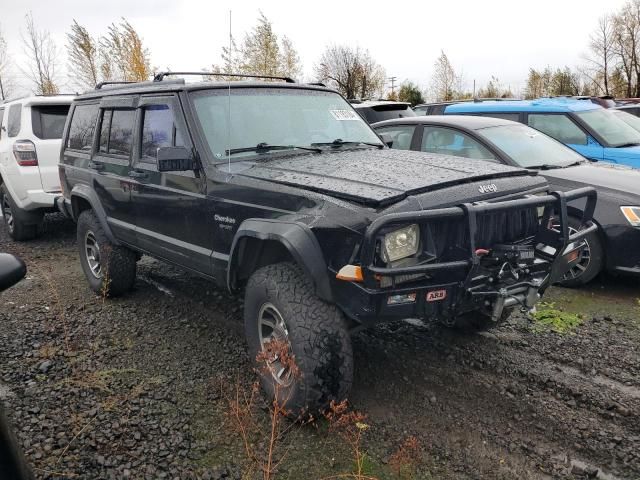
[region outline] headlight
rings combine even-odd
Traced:
[[[387,263],[392,262],[416,254],[418,250],[420,236],[418,224],[414,224],[407,227],[402,228],[389,233],[384,236],[383,241],[382,258]]]
[[[620,208],[623,214],[632,226],[640,226],[640,207],[636,206],[621,206]]]

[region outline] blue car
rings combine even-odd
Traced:
[[[450,105],[445,109],[445,114],[486,116],[500,118],[519,122],[541,131],[565,144],[592,161],[603,161],[626,165],[640,169],[640,132],[624,121],[616,114],[591,102],[567,98],[541,98],[543,99],[520,101],[484,102],[479,103],[469,102]]]

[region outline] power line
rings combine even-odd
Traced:
[[[395,83],[397,79],[396,75],[391,77],[388,77],[388,79],[391,83],[391,86],[392,96],[395,95]]]

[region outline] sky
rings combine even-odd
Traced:
[[[66,57],[66,35],[74,18],[96,37],[105,33],[109,24],[125,17],[136,29],[151,52],[151,65],[162,70],[200,70],[220,61],[221,46],[228,44],[230,10],[233,35],[239,40],[255,25],[260,10],[271,21],[276,34],[289,36],[296,48],[303,63],[304,79],[313,80],[314,65],[328,44],[345,44],[368,49],[374,59],[384,67],[388,77],[395,76],[399,82],[410,79],[422,88],[428,87],[434,62],[442,50],[446,53],[457,72],[462,74],[466,89],[471,91],[474,79],[479,88],[493,76],[517,93],[523,89],[529,68],[576,66],[584,64],[589,38],[601,16],[618,10],[626,0],[539,0],[532,2],[497,0],[430,0],[397,2],[326,0],[314,2],[255,0],[228,1],[166,0],[38,0],[0,0],[0,24],[14,64],[14,81],[24,89],[31,87],[20,68],[25,62],[22,38],[25,28],[24,16],[31,11],[38,29],[48,30],[61,52],[59,69],[63,86],[68,72]]]

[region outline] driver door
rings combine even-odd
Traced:
[[[157,166],[157,149],[164,147],[192,147],[187,131],[179,100],[176,95],[140,97],[137,115],[137,134],[132,157],[132,168],[129,175],[132,180],[132,201],[136,215],[138,245],[152,255],[202,273],[211,274],[210,257],[212,244],[211,227],[206,210],[204,177],[201,172],[187,171],[159,172]]]

